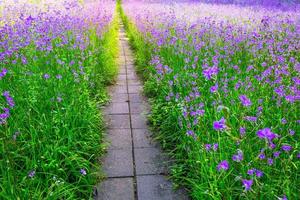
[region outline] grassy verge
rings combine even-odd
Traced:
[[[116,57],[118,52],[118,22],[116,18],[111,24],[107,32],[98,37],[95,29],[91,28],[84,36],[91,38],[89,44],[84,50],[73,46],[74,40],[62,46],[59,39],[53,41],[53,49],[47,53],[37,50],[35,45],[30,45],[20,50],[19,54],[22,58],[13,56],[7,59],[5,63],[15,63],[9,67],[3,63],[0,64],[0,70],[8,67],[8,71],[0,80],[1,91],[0,102],[0,108],[7,106],[5,102],[11,106],[10,115],[0,127],[0,199],[92,199],[93,186],[98,182],[99,174],[99,165],[98,158],[103,154],[103,147],[101,143],[103,135],[103,123],[97,104],[107,100],[105,87],[112,82],[117,73]],[[69,36],[75,38],[70,31]]]

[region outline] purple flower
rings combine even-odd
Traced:
[[[189,130],[185,133],[189,136],[194,136],[194,132],[191,130]]]
[[[81,170],[80,168],[80,172],[83,176],[87,175],[87,173],[85,169],[83,167]]]
[[[268,158],[267,163],[268,161],[268,165],[273,165],[273,163],[274,163],[272,158]]]
[[[50,77],[50,75],[49,74],[45,74],[43,75],[44,79],[49,79]]]
[[[242,182],[243,186],[244,186],[246,191],[250,190],[252,185],[253,185],[253,180],[249,179],[251,180],[243,179]]]
[[[225,129],[226,127],[225,120],[223,116],[219,121],[215,121],[213,124],[213,128],[218,131],[219,129],[221,131]]]
[[[0,73],[0,80],[7,74],[8,70],[5,68],[3,68]]]
[[[259,157],[259,159],[263,160],[263,159],[267,158],[266,157],[264,153],[260,153],[258,157]]]
[[[277,151],[273,153],[273,155],[275,158],[279,157],[281,152],[279,151]]]
[[[270,128],[266,128],[262,129],[258,131],[257,132],[257,136],[262,139],[264,139],[264,138],[269,140],[270,141],[271,141],[276,138],[278,137],[278,135],[272,132]]]
[[[239,131],[241,136],[244,136],[246,132],[246,128],[244,127],[240,127]]]
[[[227,171],[229,168],[229,164],[227,160],[224,160],[220,162],[217,167],[217,170],[220,171],[221,169]]]
[[[251,116],[246,116],[244,119],[251,122],[256,122],[257,121],[257,117]]]
[[[243,105],[243,106],[247,107],[251,106],[252,103],[251,102],[249,98],[248,99],[246,95],[240,95],[239,98]]]
[[[240,150],[238,150],[238,153],[232,156],[232,160],[238,162],[242,161],[243,159],[243,152]]]
[[[215,75],[217,75],[219,70],[218,67],[214,66],[212,67],[210,67],[204,70],[203,71],[202,73],[207,80],[209,80]]]
[[[297,156],[298,159],[300,159],[300,153],[298,153]]]
[[[210,151],[211,147],[211,144],[206,144],[204,145],[206,150],[209,151]]]
[[[288,145],[283,145],[281,148],[283,151],[288,152],[292,150],[292,146]]]
[[[219,145],[216,143],[214,143],[213,146],[213,150],[216,151],[218,150]]]
[[[56,76],[57,79],[62,79],[62,75],[59,74],[57,75]]]
[[[289,132],[289,133],[292,137],[295,133],[295,131],[290,129]]]
[[[15,105],[13,98],[11,97],[9,91],[5,91],[3,92],[3,96],[4,96],[6,100],[8,105],[9,105],[10,108],[13,108]]]
[[[218,85],[217,84],[215,85],[210,88],[210,92],[213,93],[217,92],[218,88]]]
[[[254,175],[254,174],[259,178],[263,176],[263,172],[257,169],[253,168],[247,171],[248,176],[249,175]]]
[[[29,179],[30,178],[33,178],[34,177],[36,172],[34,171],[36,170],[31,170],[28,174]]]
[[[288,121],[284,118],[282,118],[281,121],[282,124],[286,124],[287,122]]]

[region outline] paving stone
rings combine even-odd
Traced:
[[[133,74],[129,74],[131,75],[127,75],[127,79],[130,80],[138,80],[138,76]]]
[[[152,140],[151,135],[150,131],[147,129],[134,129],[132,130],[133,138],[134,148],[145,148],[154,147],[158,147],[158,143]]]
[[[98,190],[98,194],[95,200],[134,200],[134,193],[133,178],[110,178],[101,183],[96,190]]]
[[[109,149],[132,149],[132,142],[131,133],[131,129],[109,129],[108,132],[106,140],[109,142]]]
[[[127,86],[125,85],[117,85],[113,88],[113,92],[116,93],[127,93]]]
[[[117,78],[117,80],[127,80],[127,76],[124,74],[119,74]]]
[[[141,86],[142,88],[141,82],[139,80],[135,79],[136,80],[128,80],[128,86]]]
[[[145,97],[140,94],[136,93],[133,93],[129,94],[129,101],[132,103],[143,103],[141,102],[145,101]]]
[[[149,109],[146,104],[140,103],[130,103],[130,112],[133,114],[141,114],[148,113],[149,111]]]
[[[142,86],[138,85],[129,85],[128,88],[128,93],[141,93],[143,88]]]
[[[106,107],[105,112],[105,113],[110,114],[129,114],[129,107],[127,102],[122,102],[124,103],[112,103],[108,106]]]
[[[129,98],[128,99],[128,94],[124,93],[115,93],[111,94],[111,102],[113,103],[124,102],[128,102]]]
[[[131,114],[131,118],[132,128],[135,129],[147,129],[147,120],[145,116],[146,115],[138,114]]]
[[[122,149],[120,150],[108,150],[108,151],[105,158],[104,159],[103,166],[103,170],[105,173],[107,177],[118,177],[129,176],[133,176],[133,165],[132,150],[130,149]]]
[[[166,164],[167,160],[166,158],[158,148],[135,148],[134,151],[135,158],[136,174],[139,175],[159,174],[166,174],[167,172]]]
[[[108,128],[111,129],[117,129],[128,128],[126,129],[130,128],[130,120],[129,115],[108,115],[107,118]]]
[[[143,200],[187,200],[189,199],[186,194],[183,190],[180,190],[174,191],[172,187],[172,183],[165,178],[167,177],[160,175],[152,175],[148,176],[137,176],[137,193],[138,199]]]

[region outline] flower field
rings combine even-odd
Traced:
[[[117,19],[113,19],[115,10],[115,3],[111,1],[98,1],[85,3],[71,0],[65,1],[15,1],[5,0],[0,2],[0,167],[0,199],[88,199],[92,197],[93,188],[97,181],[97,176],[99,169],[97,158],[103,151],[101,142],[103,125],[97,104],[105,102],[107,98],[105,86],[111,83],[117,72],[115,57],[118,50],[117,41],[118,26]]]
[[[185,186],[193,199],[299,199],[300,189],[300,145],[299,141],[300,121],[300,8],[298,3],[248,6],[241,4],[204,3],[195,2],[145,1],[123,1],[123,7],[120,11],[133,48],[136,54],[137,69],[145,81],[145,93],[151,98],[152,108],[150,119],[156,132],[155,136],[170,154],[173,161],[171,175],[176,184]]]
[[[184,187],[192,199],[268,199],[293,200],[300,199],[300,3],[295,0],[176,0],[125,0],[121,1],[103,0],[66,0],[62,1],[40,0],[1,0],[0,5],[0,199],[94,199],[95,187],[103,177],[100,159],[107,149],[104,141],[105,125],[100,107],[109,101],[107,86],[114,84],[118,71],[119,46],[122,42],[123,75],[119,76],[126,85],[117,85],[119,92],[127,91],[116,95],[126,97],[123,103],[117,102],[112,113],[131,113],[129,95],[128,77],[134,78],[135,73],[126,69],[132,60],[128,51],[126,33],[134,53],[136,70],[144,82],[144,92],[148,97],[151,104],[149,119],[155,138],[170,156],[170,176],[176,188]],[[136,162],[135,153],[141,149],[129,151],[132,168],[124,170],[132,172],[132,177],[121,177],[132,182],[132,196],[139,200],[141,181],[137,177],[135,167],[143,161]],[[134,147],[132,122],[128,121],[130,139],[126,138],[130,148]],[[119,24],[124,24],[125,32],[119,31]],[[114,121],[114,126],[123,126],[121,122]],[[116,195],[124,188],[115,187]],[[140,154],[140,158],[146,159],[147,155]],[[119,34],[123,37],[119,43]],[[140,85],[130,85],[136,88]]]

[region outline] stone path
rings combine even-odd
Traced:
[[[120,24],[120,51],[119,60],[120,66],[118,78],[116,85],[111,90],[112,102],[104,111],[106,115],[108,130],[107,138],[110,144],[107,154],[103,161],[103,167],[107,177],[97,188],[98,193],[95,199],[100,200],[180,200],[188,199],[183,191],[173,191],[171,182],[166,179],[167,170],[166,165],[167,158],[162,153],[158,144],[152,141],[150,133],[147,126],[146,115],[149,110],[149,106],[142,95],[142,86],[134,70],[133,58],[123,26]]]

